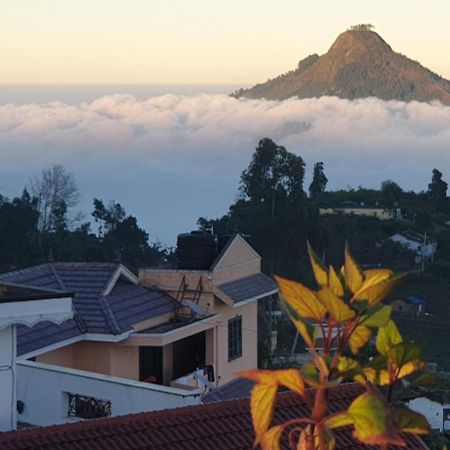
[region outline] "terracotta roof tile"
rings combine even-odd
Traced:
[[[183,408],[104,419],[99,419],[70,424],[49,427],[26,429],[14,432],[0,433],[0,448],[6,450],[136,450],[144,449],[165,450],[240,450],[252,448],[254,436],[250,415],[248,399],[242,399]],[[297,395],[290,393],[278,394],[277,406],[274,417],[274,424],[296,417],[307,415],[309,410]],[[342,410],[361,392],[361,386],[350,384],[332,390],[329,396],[333,411]],[[337,432],[337,449],[360,450],[375,449],[376,447],[364,446],[353,439],[350,428]],[[412,450],[417,449],[428,449],[421,440],[412,435],[404,435],[408,447],[389,446],[390,450],[405,448]],[[282,449],[287,449],[286,441],[284,436]]]

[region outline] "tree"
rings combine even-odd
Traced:
[[[442,174],[438,169],[433,169],[432,174],[432,181],[428,185],[428,193],[433,200],[438,204],[442,204],[443,201],[445,201],[447,194],[447,189],[448,185],[442,178]]]
[[[11,201],[4,197],[0,196],[0,272],[11,270],[38,262],[42,254],[39,242],[37,225],[39,215],[37,209],[37,200],[31,197],[28,192],[24,190],[22,196],[15,198]]]
[[[313,179],[309,187],[310,198],[316,201],[325,190],[328,180],[324,172],[324,167],[323,162],[317,162],[314,166]]]
[[[397,183],[389,179],[381,182],[381,200],[384,207],[393,207],[399,204],[401,195],[403,191]]]
[[[308,246],[311,263],[318,289],[314,291],[299,283],[277,277],[282,299],[289,317],[307,345],[313,360],[300,369],[266,370],[252,370],[241,372],[240,376],[250,379],[256,383],[251,395],[250,407],[256,436],[255,445],[260,444],[263,450],[280,450],[280,442],[283,432],[287,435],[290,448],[300,450],[332,450],[335,446],[334,430],[340,427],[353,426],[355,438],[365,444],[380,446],[382,450],[387,450],[389,444],[405,445],[401,432],[425,434],[431,430],[424,416],[394,402],[395,386],[406,380],[408,386],[420,384],[431,378],[426,365],[422,360],[420,348],[412,342],[405,341],[391,318],[392,307],[380,303],[403,277],[385,269],[362,271],[346,247],[344,268],[340,275],[331,265],[328,270],[323,266],[314,251]],[[270,427],[279,387],[287,388],[303,398],[311,412],[309,417],[301,417]],[[345,411],[329,412],[328,392],[340,383],[351,380],[361,384],[363,391]],[[364,363],[356,359],[377,329],[375,348],[378,354]],[[316,335],[322,336],[323,348],[319,353],[316,347]],[[383,387],[387,393],[385,398],[376,385]]]
[[[277,202],[286,200],[290,201],[294,201],[304,197],[303,185],[304,179],[305,165],[301,157],[287,151],[285,147],[276,145],[270,138],[265,138],[260,140],[252,159],[248,168],[242,172],[241,179],[240,190],[243,197],[255,202],[273,202],[275,197]]]
[[[39,221],[38,225],[40,230],[45,233],[55,231],[56,227],[60,227],[62,218],[66,219],[67,210],[79,204],[80,196],[74,175],[66,170],[61,164],[55,164],[50,167],[42,170],[40,176],[35,176],[29,181],[29,185],[31,192],[37,199],[37,207],[39,214]]]

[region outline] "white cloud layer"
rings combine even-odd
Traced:
[[[450,108],[437,104],[386,102],[374,98],[350,101],[329,97],[302,100],[292,99],[280,102],[236,99],[221,95],[201,95],[189,96],[165,95],[142,101],[127,95],[113,95],[99,98],[92,102],[73,105],[57,102],[16,106],[11,104],[0,106],[0,194],[12,196],[12,192],[19,192],[32,174],[53,163],[60,163],[75,174],[84,199],[84,208],[88,211],[93,196],[120,201],[152,235],[172,244],[177,233],[193,228],[199,215],[213,217],[223,214],[236,195],[240,173],[247,166],[258,140],[263,137],[270,137],[305,159],[309,175],[315,161],[324,161],[330,188],[364,185],[377,188],[384,179],[392,178],[405,189],[425,190],[434,167],[439,168],[450,182]]]

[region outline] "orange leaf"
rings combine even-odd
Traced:
[[[328,277],[327,272],[325,268],[315,252],[309,244],[309,242],[307,242],[309,258],[317,283],[320,286],[326,286],[328,283]]]
[[[351,319],[355,316],[355,311],[352,309],[331,291],[328,287],[324,286],[318,293],[318,297],[320,301],[325,307],[326,309],[335,320],[339,322],[345,321]]]
[[[363,274],[360,268],[350,253],[346,243],[345,252],[345,262],[344,267],[345,279],[348,286],[352,293],[358,292],[361,288],[363,284],[364,279]]]
[[[321,321],[325,312],[325,308],[317,298],[314,292],[301,284],[278,276],[274,276],[279,285],[281,294],[285,300],[300,317],[313,319],[319,322]]]
[[[329,280],[328,285],[331,290],[335,295],[339,297],[343,297],[344,293],[344,289],[341,281],[332,266],[329,267],[329,271],[328,280]]]
[[[269,427],[272,418],[278,385],[258,384],[253,387],[250,402],[253,424],[256,436],[254,446],[258,445],[263,439]]]
[[[283,425],[276,425],[278,426],[271,427],[264,435],[260,443],[262,450],[281,450],[280,443],[280,438],[284,428]]]
[[[387,370],[383,369],[378,369],[371,367],[367,367],[363,369],[364,376],[373,384],[382,386],[387,385],[389,385],[391,381],[390,378],[389,373]]]
[[[383,277],[390,271],[382,271],[383,273],[377,276],[376,275],[364,282],[360,290],[353,296],[352,300],[366,300],[369,306],[374,306],[386,297],[397,285],[403,279],[404,275],[400,275],[387,278]]]
[[[281,370],[256,370],[242,371],[237,373],[238,376],[246,378],[255,381],[256,383],[270,385],[282,385],[302,396],[304,395],[304,382],[298,369],[285,369]]]
[[[354,330],[350,336],[349,341],[349,345],[350,349],[353,354],[357,354],[360,349],[367,343],[370,338],[371,334],[371,330],[364,326],[357,326]]]
[[[319,286],[324,286],[328,284],[328,279],[327,272],[322,263],[308,242],[307,243],[307,247],[312,268],[317,282]]]

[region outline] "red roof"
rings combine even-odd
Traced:
[[[249,409],[249,399],[236,400],[148,413],[135,414],[119,417],[86,421],[70,424],[0,433],[0,449],[5,450],[126,450],[148,449],[171,450],[246,450],[252,448],[254,436]],[[308,414],[308,409],[298,395],[290,393],[282,393],[278,397],[274,423],[283,421]],[[354,383],[336,388],[330,392],[330,411],[334,412],[346,408],[355,397],[361,392],[361,388]],[[369,447],[355,442],[349,428],[337,433],[337,448],[351,450],[374,449],[379,447]],[[421,440],[412,435],[404,435],[408,449],[428,449]],[[406,448],[393,446],[389,450]]]

